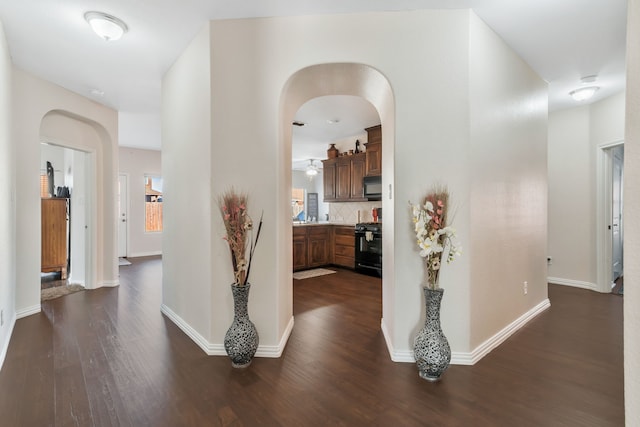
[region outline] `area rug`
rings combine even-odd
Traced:
[[[50,300],[66,295],[80,291],[82,291],[85,289],[82,285],[76,284],[71,284],[64,286],[58,286],[46,289],[41,290],[41,301],[45,301]]]
[[[319,268],[303,271],[293,273],[293,278],[299,280],[315,277],[336,273],[336,271],[327,269]]]
[[[130,263],[127,259],[121,258],[119,258],[119,266],[122,266],[131,265],[131,261]]]

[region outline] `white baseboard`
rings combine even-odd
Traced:
[[[588,282],[580,281],[569,279],[565,279],[553,277],[548,277],[547,280],[548,283],[566,286],[569,286],[596,291],[600,290],[597,284]]]
[[[139,252],[130,254],[125,258],[147,257],[145,256],[155,256],[162,255],[162,250],[158,250],[160,251]]]
[[[161,312],[164,314],[177,326],[208,355],[222,355],[226,354],[223,345],[214,345],[210,343],[177,314],[163,303],[161,306]]]
[[[531,320],[543,311],[550,307],[550,301],[546,299],[537,305],[477,347],[471,353],[463,352],[452,352],[451,365],[473,365],[479,361],[491,351],[497,347],[517,331],[523,327]],[[390,340],[386,325],[383,318],[381,325],[382,331],[392,360],[396,362],[415,363],[415,359],[413,350],[395,350]]]
[[[12,316],[12,318],[8,326],[8,328],[5,343],[4,343],[0,352],[0,370],[1,370],[7,354],[8,350],[9,344],[11,340],[12,333],[14,329],[16,320],[16,316]]]
[[[39,304],[19,310],[16,311],[16,319],[20,319],[41,312],[41,304]]]
[[[207,355],[214,356],[226,356],[227,354],[223,344],[219,344],[211,343],[200,334],[178,315],[165,305],[161,304],[161,312],[164,314],[203,350]],[[294,321],[292,316],[278,345],[276,346],[259,345],[255,357],[260,357],[277,358],[281,356],[283,352],[293,327]]]
[[[115,287],[119,286],[119,280],[110,280],[108,281],[102,281],[97,283],[96,290],[97,288],[106,287]]]
[[[459,364],[464,364],[473,365],[479,361],[490,352],[501,344],[507,339],[539,314],[547,309],[551,306],[549,299],[545,299],[537,305],[508,325],[496,334],[488,339],[479,346],[475,348],[472,352],[461,359]],[[461,363],[463,362],[470,362],[468,363]]]

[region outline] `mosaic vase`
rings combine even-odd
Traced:
[[[233,368],[243,368],[249,366],[257,350],[259,342],[259,336],[256,328],[249,318],[248,313],[248,300],[250,288],[250,284],[243,286],[232,284],[231,286],[234,302],[234,319],[230,327],[225,334],[224,345],[226,351],[231,360]]]
[[[440,308],[444,290],[440,289],[433,290],[424,287],[425,300],[426,306],[426,317],[424,327],[419,331],[414,340],[414,354],[420,378],[430,381],[438,381],[441,377],[448,367],[451,359],[451,350],[447,339],[442,331],[440,321]]]

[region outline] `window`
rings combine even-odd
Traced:
[[[145,232],[161,232],[162,228],[163,210],[162,179],[161,177],[145,175]]]
[[[300,189],[294,188],[292,191],[292,197],[291,201],[292,205],[292,219],[295,221],[304,221],[305,219],[304,189]]]

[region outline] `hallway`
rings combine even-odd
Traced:
[[[43,312],[17,321],[0,378],[0,421],[6,426],[117,426],[313,426],[318,425],[379,426],[624,426],[622,350],[622,297],[555,285],[549,287],[551,307],[474,366],[451,366],[440,383],[430,384],[419,378],[414,364],[391,362],[380,328],[381,299],[380,280],[341,269],[335,274],[294,282],[295,327],[281,359],[257,358],[247,370],[233,370],[227,357],[208,356],[160,312],[162,267],[160,257],[132,258],[133,265],[120,267],[120,287],[80,292],[43,303]]]

